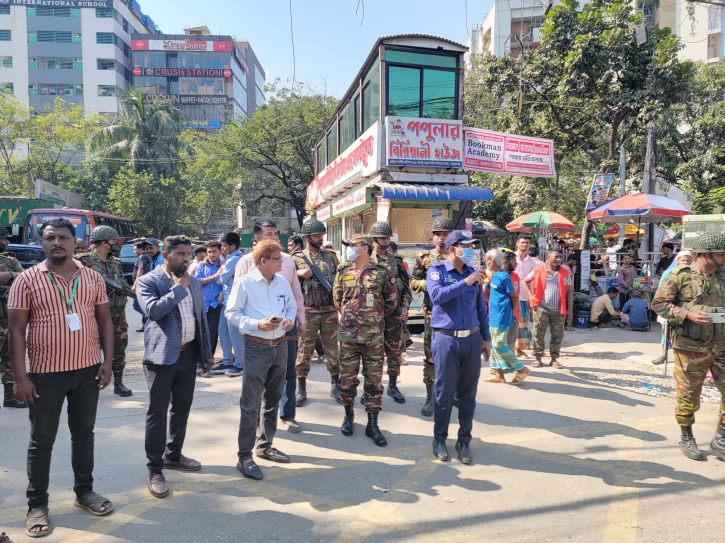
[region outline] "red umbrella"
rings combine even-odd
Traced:
[[[541,211],[527,214],[507,224],[505,229],[515,232],[531,232],[537,229],[543,229],[543,228],[562,231],[574,231],[575,225],[565,217],[557,213]]]
[[[626,223],[631,221],[635,223],[644,223],[680,221],[682,216],[688,215],[692,212],[678,201],[668,197],[654,194],[637,193],[628,195],[606,202],[586,215],[589,220],[599,220],[603,222]]]

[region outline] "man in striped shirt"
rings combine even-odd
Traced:
[[[75,243],[75,227],[65,219],[54,219],[42,225],[40,232],[42,246],[47,259],[18,277],[11,288],[8,305],[10,328],[10,357],[15,380],[15,394],[18,400],[30,403],[29,412],[31,435],[28,451],[28,496],[29,510],[26,521],[26,534],[34,538],[49,534],[48,505],[48,492],[51,456],[64,402],[67,398],[68,425],[71,434],[73,469],[75,477],[75,505],[101,517],[113,511],[112,502],[93,492],[94,430],[99,391],[109,384],[112,373],[114,334],[104,280],[98,273],[73,258]],[[26,346],[30,369],[25,366]]]

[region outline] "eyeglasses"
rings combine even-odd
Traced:
[[[282,259],[282,257],[280,256],[278,257],[271,257],[267,259],[272,260],[278,261]]]

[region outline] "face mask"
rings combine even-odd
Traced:
[[[347,259],[349,262],[353,262],[359,255],[357,252],[357,247],[352,246],[348,246],[350,247],[347,247]]]
[[[7,250],[5,245],[0,245],[0,253],[3,253],[7,251],[5,250]]]
[[[120,255],[121,251],[121,245],[117,243],[113,244],[109,244],[110,246],[111,251],[114,256],[116,256]]]
[[[375,241],[376,244],[381,250],[386,251],[389,249],[390,245],[384,245]]]
[[[472,248],[466,248],[461,251],[463,251],[463,255],[456,255],[467,265],[471,265],[474,255],[474,249]]]

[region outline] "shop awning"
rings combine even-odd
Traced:
[[[380,188],[380,197],[393,200],[435,200],[484,201],[493,199],[491,189],[480,187],[461,185],[418,185],[403,183],[392,184],[390,183],[377,183],[376,186]]]

